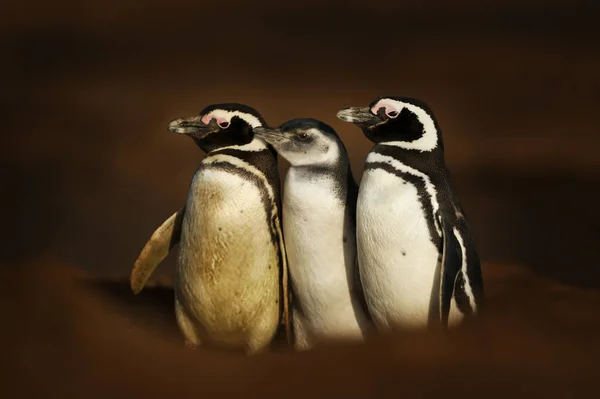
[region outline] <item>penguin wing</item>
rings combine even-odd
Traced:
[[[462,261],[462,254],[459,242],[457,238],[452,224],[440,217],[440,222],[442,233],[443,244],[442,259],[440,269],[440,315],[443,328],[447,328],[451,302],[454,292],[455,283],[461,269]]]
[[[356,255],[354,265],[354,273],[356,292],[360,303],[365,314],[371,323],[372,321],[372,317],[367,304],[363,285],[361,279],[360,271],[359,266],[358,257]]]
[[[280,261],[281,265],[282,291],[283,321],[288,344],[293,344],[291,317],[291,306],[292,296],[291,291],[289,288],[289,276],[287,259],[287,255],[280,223],[276,223],[279,242],[279,246],[281,257]]]
[[[155,230],[136,260],[130,276],[130,287],[135,294],[138,294],[143,288],[150,276],[156,268],[164,259],[172,248],[179,243],[181,232],[183,216],[185,211],[185,206],[172,215],[160,226]]]

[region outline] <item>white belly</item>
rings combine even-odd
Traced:
[[[177,294],[210,338],[233,343],[244,341],[244,334],[259,325],[274,331],[278,322],[279,302],[278,262],[276,246],[272,244],[267,215],[260,191],[255,183],[244,178],[221,170],[208,168],[198,171],[191,185],[182,229],[181,248],[178,267]]]
[[[304,182],[291,168],[285,180],[283,203],[283,226],[290,273],[295,295],[304,313],[303,328],[310,330],[308,334],[323,338],[362,337],[360,324],[364,322],[364,316],[358,306],[354,285],[354,271],[356,255],[355,230],[349,219],[350,213],[346,212],[343,205],[333,194],[333,181],[327,180]]]
[[[373,318],[379,328],[384,329],[395,327],[404,328],[418,328],[427,326],[430,309],[430,304],[438,261],[438,251],[431,240],[426,218],[420,203],[416,187],[396,176],[379,169],[365,170],[359,191],[357,221],[357,240],[360,271],[366,299]]]

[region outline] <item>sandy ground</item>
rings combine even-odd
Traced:
[[[600,371],[596,363],[600,352],[599,322],[600,292],[559,285],[535,276],[522,267],[498,264],[484,265],[488,302],[486,315],[476,324],[443,336],[432,334],[415,334],[376,338],[366,344],[332,346],[304,353],[297,353],[277,342],[270,353],[251,358],[213,350],[190,350],[184,347],[174,320],[172,290],[167,284],[151,284],[138,297],[129,292],[126,280],[91,280],[80,270],[51,259],[40,260],[1,272],[5,287],[2,300],[4,356],[4,390],[10,392],[9,397],[182,397],[203,397],[207,395],[255,397],[352,397],[387,396],[433,397],[441,394],[447,397],[571,397],[595,392]]]

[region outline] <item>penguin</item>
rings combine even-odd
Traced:
[[[288,305],[289,301],[287,267],[287,259],[280,222],[281,208],[277,155],[272,147],[262,139],[254,136],[253,129],[267,124],[257,111],[246,105],[229,103],[211,105],[203,109],[198,116],[179,118],[170,122],[168,130],[189,136],[207,154],[192,179],[186,204],[165,221],[153,234],[135,263],[130,282],[134,293],[140,292],[152,272],[176,244],[180,245],[175,285],[175,315],[186,346],[195,348],[203,344],[244,351],[248,355],[260,353],[267,348],[276,334],[282,311],[287,337],[291,339]]]
[[[294,296],[292,321],[296,350],[307,350],[324,341],[334,341],[359,342],[364,340],[369,328],[370,321],[362,295],[356,262],[356,243],[355,222],[358,187],[353,177],[346,149],[334,129],[317,119],[299,118],[287,122],[275,129],[260,127],[255,129],[255,134],[273,146],[278,154],[290,163],[283,187],[283,229],[288,257],[289,271]]]
[[[404,97],[378,97],[367,107],[352,107],[339,110],[337,117],[360,127],[367,138],[375,144],[367,157],[357,199],[357,245],[360,274],[369,311],[379,331],[426,329],[446,329],[460,325],[480,312],[483,300],[483,282],[480,262],[471,228],[455,193],[449,171],[445,164],[442,132],[431,108],[420,100]]]

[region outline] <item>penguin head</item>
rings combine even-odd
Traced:
[[[353,123],[360,127],[368,139],[377,144],[385,144],[420,151],[431,151],[439,147],[443,147],[440,130],[434,115],[430,108],[422,101],[406,97],[378,97],[367,107],[351,107],[340,110],[337,114],[338,118],[344,121]]]
[[[246,145],[254,140],[254,128],[261,126],[266,126],[266,122],[258,112],[247,105],[232,103],[214,104],[206,107],[196,116],[180,118],[170,121],[168,131],[184,134],[190,136],[203,151],[208,152],[224,147]]]
[[[255,134],[266,141],[285,159],[293,166],[320,165],[332,165],[336,163],[340,156],[340,150],[344,148],[337,134],[329,125],[315,119],[307,118],[299,118],[288,121],[277,128],[270,128],[260,127],[255,129]]]

